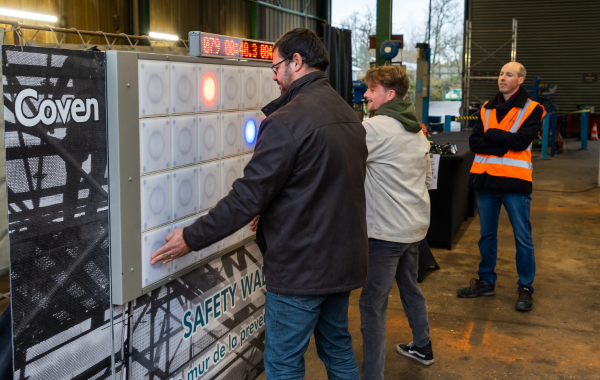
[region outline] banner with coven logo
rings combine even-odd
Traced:
[[[117,379],[254,379],[263,371],[265,286],[262,268],[262,257],[254,242],[227,254],[123,306],[111,306],[110,297],[108,191],[108,173],[105,53],[2,45],[1,49],[2,91],[8,208],[14,360],[14,379],[110,379],[114,374]]]
[[[104,53],[2,45],[3,107],[9,230],[10,269],[13,325],[14,379],[38,379],[89,378],[110,371],[111,344],[108,227],[108,206]]]

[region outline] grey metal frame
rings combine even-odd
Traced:
[[[211,261],[236,249],[254,240],[254,236],[228,247],[200,261],[146,287],[142,287],[141,236],[140,169],[139,126],[139,98],[138,59],[258,67],[270,67],[269,63],[204,58],[118,51],[107,51],[107,94],[109,171],[109,203],[112,304],[122,305],[204,265]]]
[[[463,94],[467,94],[463,98],[462,107],[464,111],[464,116],[468,116],[468,112],[471,102],[471,95],[470,91],[472,78],[471,75],[471,69],[475,66],[483,62],[489,58],[494,58],[503,64],[504,62],[494,55],[499,51],[499,50],[510,42],[511,44],[511,53],[510,62],[516,62],[517,46],[517,35],[518,23],[517,19],[513,18],[511,30],[478,30],[478,32],[511,32],[511,39],[494,51],[490,53],[482,47],[475,43],[479,49],[483,50],[488,56],[482,60],[472,64],[471,62],[472,46],[472,26],[470,16],[469,18],[465,20],[464,41],[464,60],[465,66],[463,80]],[[476,79],[486,79],[490,80],[497,79],[497,77],[481,76]],[[463,121],[463,125],[467,125],[468,121]],[[483,102],[483,100],[475,96],[479,101]],[[470,7],[469,12],[469,17],[470,15]]]

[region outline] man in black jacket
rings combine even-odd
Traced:
[[[515,307],[517,311],[530,311],[533,307],[533,282],[535,274],[535,260],[531,225],[529,220],[532,185],[531,143],[537,134],[545,113],[543,106],[529,99],[529,94],[521,87],[526,75],[525,67],[516,62],[510,62],[503,67],[498,82],[500,91],[491,102],[486,102],[482,108],[469,140],[471,150],[476,153],[468,185],[478,191],[478,205],[480,220],[480,235],[479,246],[481,257],[477,279],[471,279],[471,287],[459,288],[457,292],[460,297],[471,298],[479,296],[491,296],[495,294],[494,289],[497,277],[495,270],[497,255],[497,237],[498,223],[501,206],[504,205],[512,225],[516,244],[516,261],[519,278],[518,289],[519,297]]]
[[[328,65],[327,52],[318,37],[308,29],[299,28],[286,33],[275,43],[272,68],[283,95],[262,109],[267,117],[261,124],[253,157],[244,170],[244,177],[234,182],[232,190],[209,213],[187,228],[174,231],[166,237],[167,244],[153,254],[152,263],[162,260],[167,262],[217,242],[253,220],[252,226],[258,225],[257,242],[263,254],[266,277],[266,344],[264,361],[268,379],[300,379],[304,377],[304,354],[314,331],[318,353],[325,363],[330,379],[360,379],[348,327],[348,307],[350,291],[362,287],[366,280],[368,249],[366,218],[365,180],[367,151],[365,130],[353,110],[331,87],[324,71]]]

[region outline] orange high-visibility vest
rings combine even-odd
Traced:
[[[470,173],[481,174],[485,172],[493,176],[506,177],[520,179],[532,182],[532,168],[531,152],[532,144],[526,150],[522,151],[509,150],[503,157],[481,154],[476,154],[474,160]],[[516,133],[524,122],[539,103],[528,99],[523,108],[513,107],[499,124],[497,121],[496,114],[496,109],[486,109],[484,107],[487,102],[482,106],[481,111],[482,120],[485,132],[489,128],[497,128],[512,133]],[[542,106],[543,111],[542,120],[546,113]]]

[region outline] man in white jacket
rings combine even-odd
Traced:
[[[430,223],[430,201],[428,189],[432,181],[429,152],[430,144],[422,133],[412,103],[404,98],[409,87],[409,80],[402,66],[384,66],[369,70],[364,79],[369,89],[365,94],[372,117],[363,122],[368,150],[367,169],[365,184],[367,207],[367,223],[369,242],[369,263],[366,283],[360,296],[361,330],[363,337],[363,380],[384,379],[386,335],[386,313],[389,295],[395,278],[400,292],[401,300],[413,334],[413,343],[397,345],[397,352],[430,366],[434,361],[429,333],[428,316],[425,299],[417,283],[419,243],[425,238]]]

